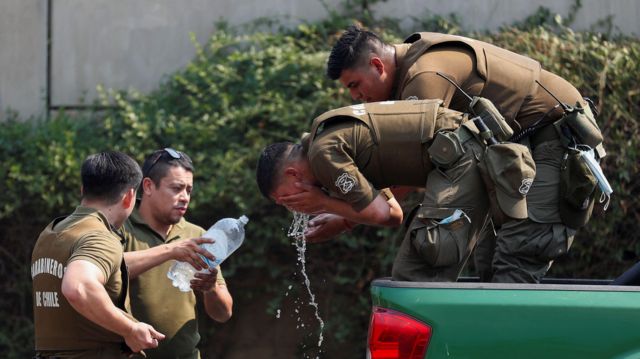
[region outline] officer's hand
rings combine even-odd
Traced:
[[[279,203],[294,211],[309,214],[318,214],[326,212],[324,204],[325,200],[329,198],[319,187],[301,182],[296,182],[295,186],[301,190],[301,192],[294,194],[279,197]]]
[[[144,349],[158,347],[158,342],[166,337],[165,335],[155,330],[151,325],[141,322],[134,323],[130,332],[127,336],[124,337],[126,343],[133,353],[137,353]]]
[[[207,243],[214,243],[215,240],[208,238],[201,237],[199,238],[194,238],[186,240],[177,241],[167,245],[170,247],[173,259],[191,264],[196,270],[206,269],[208,267],[206,263],[200,255],[204,256],[212,261],[215,261],[215,256],[200,246],[200,244]]]
[[[344,218],[340,216],[332,214],[320,214],[309,221],[307,229],[305,231],[305,240],[309,243],[318,243],[327,241],[349,229],[346,224]]]
[[[191,282],[191,287],[194,291],[198,291],[205,292],[212,290],[215,286],[218,272],[217,268],[209,268],[209,272],[205,271],[204,273],[195,273],[194,278]]]

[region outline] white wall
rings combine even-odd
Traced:
[[[26,116],[42,114],[45,110],[46,68],[46,2],[41,0],[0,0],[0,120],[4,118],[6,110],[10,109]]]
[[[570,0],[428,0],[389,0],[376,5],[377,14],[384,14],[393,18],[406,18],[408,13],[416,17],[424,16],[428,12],[444,16],[453,13],[457,14],[462,20],[462,26],[467,30],[496,30],[501,26],[511,24],[535,13],[540,6],[550,9],[552,12],[567,16],[574,1]],[[640,1],[636,0],[582,0],[582,6],[571,26],[575,30],[587,30],[594,24],[610,15],[614,16],[613,23],[619,32],[626,34],[640,36]]]
[[[289,0],[267,1],[245,0],[235,1],[213,0],[117,0],[55,0],[53,10],[52,43],[52,106],[76,105],[81,94],[89,101],[95,97],[97,83],[107,88],[125,89],[132,87],[142,91],[148,91],[154,88],[165,74],[171,73],[186,64],[195,54],[194,46],[190,40],[190,33],[194,33],[199,43],[204,44],[213,30],[215,22],[224,20],[232,24],[242,24],[250,21],[258,15],[273,17],[289,14],[293,17],[318,18],[327,14],[316,0]]]
[[[46,108],[46,95],[50,94],[50,105],[54,107],[90,104],[95,97],[97,85],[117,89],[133,88],[145,92],[154,89],[164,76],[182,67],[191,59],[195,51],[188,34],[194,33],[198,42],[204,45],[216,22],[222,20],[234,25],[246,23],[258,17],[277,18],[289,24],[326,17],[327,11],[320,0],[85,0],[0,0],[0,119],[5,117],[4,111],[9,108],[19,111],[23,117],[42,114]],[[378,17],[384,16],[404,19],[403,24],[408,27],[412,16],[427,16],[427,12],[443,15],[455,13],[463,20],[463,27],[468,30],[494,29],[533,14],[541,5],[561,14],[567,13],[574,0],[389,0],[376,3],[374,9]],[[583,0],[583,6],[573,28],[585,29],[598,20],[613,14],[615,24],[622,33],[640,35],[640,0]],[[51,88],[47,91],[47,3],[52,3],[51,15]],[[338,0],[325,0],[335,10],[344,1]]]

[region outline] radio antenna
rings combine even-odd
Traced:
[[[550,91],[537,80],[534,81],[540,86],[552,97],[556,100],[566,113],[566,111],[571,111],[571,107],[562,102]]]
[[[459,85],[442,73],[440,72],[436,72],[436,74],[442,77],[456,87],[470,102],[473,101],[472,97],[467,94],[466,92],[461,89]]]

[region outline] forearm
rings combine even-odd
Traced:
[[[359,212],[354,210],[352,206],[348,203],[334,198],[328,198],[326,202],[326,212],[338,215],[343,217],[350,222],[365,224],[369,225],[394,227],[400,225],[402,221],[402,211],[397,201],[393,198],[387,200],[379,195],[369,205]]]
[[[127,317],[124,312],[115,306],[109,297],[104,287],[99,281],[73,278],[74,275],[67,277],[69,273],[65,273],[65,278],[63,279],[62,292],[74,309],[83,316],[95,323],[107,329],[124,337],[128,335],[133,330],[134,321]]]
[[[170,246],[164,244],[144,250],[128,252],[124,252],[124,259],[128,267],[129,277],[132,280],[142,273],[168,260],[172,259],[172,255]]]
[[[216,284],[212,290],[204,292],[204,304],[207,314],[213,319],[218,322],[225,322],[231,318],[232,312],[233,300],[225,284]]]

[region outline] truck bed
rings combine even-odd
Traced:
[[[607,280],[574,280],[550,279],[541,284],[514,284],[478,283],[467,277],[455,283],[393,281],[386,278],[372,281],[372,305],[404,313],[430,326],[432,331],[427,348],[426,359],[452,358],[640,358],[640,286],[611,286]]]

